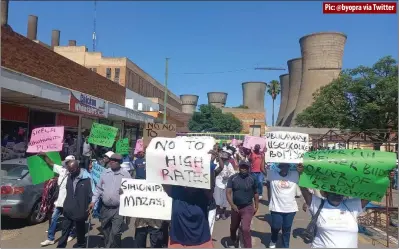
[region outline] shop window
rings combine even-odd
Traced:
[[[106,68],[106,77],[107,79],[111,79],[111,68]]]
[[[120,68],[115,68],[114,71],[115,69],[114,74],[114,82],[119,83],[120,77]]]

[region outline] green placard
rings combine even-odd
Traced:
[[[54,173],[53,171],[47,164],[42,157],[38,156],[31,156],[27,158],[27,162],[29,170],[30,175],[32,179],[32,182],[34,185],[42,183],[54,177]],[[61,165],[61,158],[59,153],[57,152],[47,152],[48,157],[56,164]]]
[[[112,147],[116,137],[118,130],[119,129],[111,126],[95,123],[92,124],[92,125],[90,134],[88,140],[89,143],[106,147],[110,148]]]
[[[396,154],[391,152],[385,152],[369,150],[325,150],[323,151],[315,151],[304,153],[304,171],[300,178],[299,186],[303,187],[312,188],[367,200],[376,201],[381,201],[389,185],[389,172],[396,167]]]
[[[126,155],[130,153],[129,139],[128,138],[124,138],[117,141],[116,146],[116,153],[120,154],[121,155]]]

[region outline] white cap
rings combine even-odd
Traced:
[[[111,158],[112,155],[116,153],[113,152],[111,151],[107,151],[109,152],[105,153],[105,157],[106,156],[109,158]]]
[[[75,156],[71,155],[70,155],[66,157],[64,161],[65,163],[72,160],[75,160]]]

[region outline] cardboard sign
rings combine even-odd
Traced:
[[[121,188],[123,193],[120,197],[119,215],[138,218],[143,218],[165,220],[171,220],[172,204],[172,200],[164,190],[161,184],[148,183],[146,180],[139,180],[123,178],[121,182]]]
[[[52,168],[50,168],[41,156],[31,156],[27,158],[27,163],[32,182],[35,185],[42,183],[54,177],[54,173]],[[58,165],[62,165],[60,154],[57,152],[46,152],[47,156],[56,164]]]
[[[143,139],[138,139],[136,142],[134,153],[134,155],[136,155],[140,152],[145,150],[144,149]]]
[[[129,154],[131,149],[130,148],[129,140],[128,138],[124,138],[117,141],[116,146],[116,153],[120,154],[121,155],[127,155]]]
[[[322,151],[314,151],[305,153],[304,158],[304,173],[301,175],[299,185],[303,187],[311,188],[339,194],[346,196],[355,197],[367,200],[376,201],[381,201],[385,194],[390,182],[389,177],[390,171],[396,167],[396,154],[391,152],[385,152],[369,150],[326,150]]]
[[[265,133],[266,143],[265,162],[290,163],[303,163],[303,154],[308,151],[309,147],[309,136],[308,134],[292,132],[285,132],[280,131],[276,132],[269,132]]]
[[[111,126],[95,123],[93,123],[91,129],[90,134],[88,140],[89,143],[106,147],[110,148],[112,147],[116,137],[117,136],[118,128],[116,128]]]
[[[95,185],[99,182],[101,175],[105,169],[104,167],[99,164],[97,163],[99,162],[93,162],[92,165],[91,173],[92,179]]]
[[[176,138],[169,138],[157,137],[152,139],[146,150],[146,175],[147,181],[159,184],[166,184],[184,186],[197,188],[210,189],[210,165],[211,155],[207,153],[212,149],[215,143],[215,139],[213,138],[194,137]]]
[[[256,144],[259,144],[260,146],[260,150],[263,151],[264,151],[265,147],[265,138],[261,137],[252,136],[246,135],[244,139],[243,147],[247,148],[248,149],[253,149]]]
[[[172,138],[176,137],[176,126],[175,124],[171,124],[151,123],[146,123],[145,128],[143,132],[143,140],[144,146],[148,146],[148,145],[153,138],[158,137],[168,137]]]
[[[64,126],[58,126],[56,127],[44,127],[33,129],[27,151],[29,153],[49,152],[52,151],[62,151],[63,144],[64,130]]]

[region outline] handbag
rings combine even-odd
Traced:
[[[322,198],[321,203],[316,213],[312,218],[306,229],[303,231],[302,236],[303,239],[305,243],[309,243],[313,242],[315,235],[316,237],[317,227],[317,220],[323,207],[325,200],[323,199]]]

